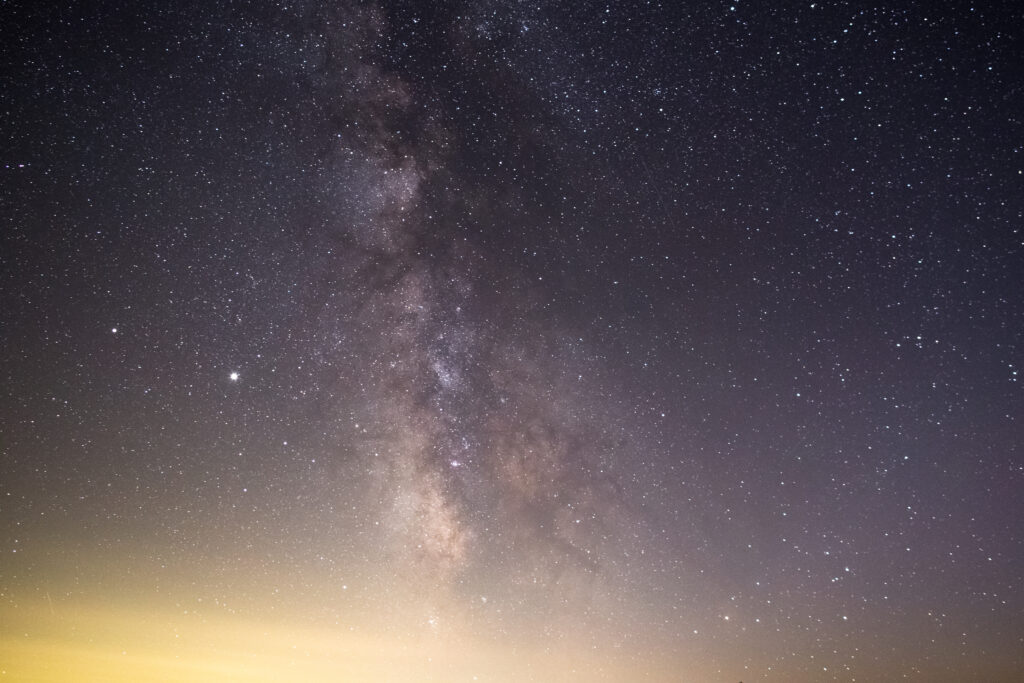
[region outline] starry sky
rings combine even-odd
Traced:
[[[1021,450],[1024,215],[1024,14],[1017,3],[494,2],[12,2],[3,4],[0,106],[0,680],[23,681],[961,681],[1013,680],[1024,672],[1024,454]]]

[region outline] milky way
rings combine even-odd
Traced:
[[[0,243],[4,390],[0,394],[0,670],[11,680],[637,681],[1010,680],[1024,668],[1020,349],[1022,248],[1020,14],[1008,6],[947,8],[809,3],[796,7],[627,3],[309,3],[14,5],[4,23],[3,176]]]

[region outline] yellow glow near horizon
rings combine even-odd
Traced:
[[[103,606],[64,606],[56,611],[51,604],[28,607],[5,606],[0,612],[4,627],[0,642],[0,668],[2,680],[48,682],[156,683],[218,681],[244,682],[281,681],[387,681],[395,683],[430,681],[629,681],[629,663],[611,661],[594,653],[543,652],[512,646],[503,647],[462,638],[407,637],[396,634],[365,634],[345,628],[314,627],[271,621],[266,622],[163,611],[142,612]],[[655,678],[666,681],[667,669]]]

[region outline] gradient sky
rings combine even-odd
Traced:
[[[482,2],[15,2],[3,4],[0,174],[0,681],[781,681],[996,681],[1024,677],[1024,455],[1021,450],[1024,211],[1024,17],[1018,3]]]

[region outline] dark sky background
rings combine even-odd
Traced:
[[[1018,3],[867,3],[300,2],[6,2],[1,11],[0,165],[0,668],[9,680],[642,681],[1010,681],[1024,672],[1024,455],[1021,451],[1024,213],[1024,13]]]

